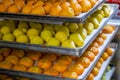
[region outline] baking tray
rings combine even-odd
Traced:
[[[55,77],[41,74],[37,74],[25,72],[17,71],[12,70],[0,69],[0,73],[2,73],[15,76],[19,76],[29,78],[36,80],[77,80],[75,79],[65,78],[59,77]],[[93,62],[92,61],[88,68],[85,69],[82,75],[79,76],[78,80],[85,80],[86,78],[92,70],[97,62],[98,62],[99,59],[103,53],[105,49],[109,43],[113,38],[117,32],[118,31],[118,27],[116,27],[115,31],[111,34],[107,34],[107,38],[104,43],[100,48],[99,46],[99,52],[97,56],[95,58]]]
[[[101,67],[99,71],[99,74],[93,78],[95,79],[93,80],[101,80],[103,75],[106,70],[106,69],[113,58],[115,53],[116,49],[113,48],[114,54],[112,55],[105,61],[104,62]],[[108,80],[108,79],[107,78],[107,80]]]
[[[109,20],[108,24],[117,25],[119,25],[120,27],[120,19],[112,19],[110,20]]]
[[[57,17],[46,15],[48,16],[40,16],[27,14],[15,13],[2,13],[1,11],[0,16],[0,18],[7,19],[19,20],[28,21],[38,22],[45,23],[60,24],[64,22],[82,22],[91,14],[101,5],[106,1],[104,0],[98,0],[98,1],[93,8],[88,11],[89,12],[83,13],[82,12],[79,16],[71,17],[73,18],[65,17],[58,17],[57,15]]]
[[[99,28],[93,31],[91,35],[86,38],[84,46],[80,48],[71,49],[67,48],[58,47],[54,47],[41,45],[27,44],[14,42],[0,41],[0,46],[5,47],[9,47],[18,48],[32,50],[42,51],[49,52],[55,52],[63,54],[65,54],[70,55],[68,54],[73,55],[74,55],[78,56],[82,54],[89,45],[95,38],[99,33],[104,26],[107,22],[110,18],[111,20],[111,18],[114,14],[117,9],[117,5],[111,4],[111,10],[112,8],[111,15],[109,18],[102,19],[104,20],[102,21]]]
[[[107,80],[111,80],[111,78],[116,68],[115,66],[111,66],[111,70],[106,73],[106,78]]]
[[[111,11],[111,15],[107,18],[104,18],[100,24],[99,28],[94,30],[91,34],[87,36],[86,40],[83,42],[85,42],[83,46],[84,47],[75,48],[73,49],[69,48],[57,47],[49,46],[41,45],[29,44],[25,43],[27,44],[24,43],[10,42],[0,40],[0,47],[6,47],[17,48],[30,50],[34,50],[44,52],[52,52],[62,54],[71,55],[78,56],[82,55],[82,54],[87,48],[96,37],[102,29],[106,24],[108,21],[109,20],[110,20],[115,13],[118,7],[118,5],[114,4],[110,4]]]
[[[101,46],[100,46],[98,55],[96,56],[93,62],[92,62],[88,68],[86,68],[86,69],[82,75],[78,77],[81,78],[79,79],[86,80],[87,77],[90,73],[98,61],[99,59],[102,55],[108,45],[112,40],[118,31],[118,28],[120,27],[116,27],[116,30],[111,34],[105,34],[107,35],[107,39],[105,40],[103,45]],[[95,78],[95,80],[96,80],[96,79]]]

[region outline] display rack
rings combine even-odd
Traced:
[[[101,80],[104,73],[109,64],[114,56],[115,52],[116,49],[113,49],[114,52],[113,55],[108,58],[102,65],[99,71],[99,74],[93,79],[97,80]],[[108,80],[108,79],[107,78],[107,80]]]
[[[115,66],[111,66],[111,68],[106,74],[106,78],[107,80],[111,80],[111,78],[116,68]]]
[[[88,47],[94,40],[98,35],[103,28],[107,23],[113,16],[116,12],[119,6],[120,5],[114,4],[109,4],[110,8],[111,8],[111,12],[109,17],[108,18],[104,18],[100,24],[99,28],[94,30],[90,35],[88,35],[85,41],[85,44],[81,47],[73,49],[68,48],[56,47],[41,45],[30,44],[22,43],[12,42],[4,41],[0,40],[0,47],[18,48],[20,49],[31,50],[39,51],[44,52],[52,52],[61,54],[70,55],[79,56],[83,54],[84,52]],[[84,22],[88,17],[89,16],[93,13],[99,8],[101,7],[101,5],[106,1],[104,0],[98,0],[94,7],[87,12],[86,13],[82,13],[78,16],[72,17],[71,18],[65,17],[55,17],[47,15],[48,16],[32,15],[28,14],[14,13],[4,13],[0,12],[0,18],[5,19],[18,20],[25,21],[38,22],[42,23],[57,24],[63,24],[65,22],[73,22],[77,23]],[[4,69],[0,69],[0,74],[7,74],[13,76],[17,76],[29,78],[35,80],[75,80],[77,79],[65,78],[59,77],[46,75],[40,74],[38,74],[26,72],[17,71]],[[114,37],[118,31],[118,27],[116,25],[115,31],[112,32],[114,33],[108,34],[107,35],[107,39],[105,40],[103,45],[99,47],[99,52],[97,56],[95,58],[91,63],[87,69],[86,67],[83,73],[83,74],[78,77],[78,80],[86,80],[87,77],[90,73],[94,67],[105,50],[108,45]],[[95,78],[95,80],[99,80],[101,77],[106,68],[106,67],[109,63],[113,57],[113,54],[108,60],[104,62],[101,69],[103,69],[100,72],[101,74],[99,78]],[[106,76],[106,77],[110,77],[107,79],[110,79],[111,74],[112,75],[115,68],[113,67],[108,74],[110,76]],[[113,23],[111,22],[110,22],[111,24]]]
[[[70,55],[79,56],[83,54],[83,53],[91,43],[96,37],[102,29],[106,24],[112,17],[115,13],[118,8],[118,5],[114,4],[110,4],[111,11],[111,15],[107,18],[104,18],[100,24],[99,28],[94,30],[91,34],[87,36],[86,41],[85,39],[83,47],[76,48],[72,49],[70,48],[56,47],[41,45],[30,44],[24,43],[10,42],[4,41],[0,41],[0,46],[3,47],[19,48],[22,49],[33,50],[45,52],[52,52],[62,54]]]
[[[44,80],[76,80],[74,79],[65,78],[57,77],[49,76],[40,74],[36,74],[25,72],[16,71],[3,69],[0,69],[0,73],[11,75],[16,76],[20,76],[29,78],[37,80],[35,79],[39,80],[41,79]],[[99,49],[99,53],[98,54],[95,58],[93,62],[92,61],[88,68],[85,69],[82,75],[79,76],[78,80],[85,80],[86,78],[94,67],[95,65],[96,64],[103,53],[105,49],[109,43],[113,38],[117,32],[118,31],[118,27],[116,27],[115,31],[113,33],[109,34],[107,34],[107,38],[104,43]]]
[[[17,13],[0,13],[0,18],[5,19],[19,20],[26,21],[39,22],[44,23],[59,24],[63,23],[64,22],[76,22],[74,23],[78,22],[82,22],[91,14],[95,11],[96,11],[97,8],[102,5],[105,1],[106,0],[98,0],[98,1],[93,8],[88,11],[89,12],[83,13],[82,12],[79,16],[71,17],[73,18],[65,17],[58,17],[48,16],[50,15],[46,16],[42,16],[38,15],[40,16],[36,15],[23,14]]]

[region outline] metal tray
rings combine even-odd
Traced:
[[[82,13],[78,16],[72,17],[74,18],[64,17],[58,17],[57,15],[57,17],[46,15],[48,16],[43,16],[31,15],[27,14],[15,13],[0,13],[0,18],[7,19],[19,20],[28,21],[38,22],[47,23],[60,24],[64,22],[82,22],[91,14],[101,5],[106,1],[104,0],[98,0],[98,1],[94,7],[87,12],[86,13]]]
[[[112,55],[105,61],[104,62],[101,67],[99,71],[99,74],[93,78],[96,80],[101,80],[104,73],[109,64],[113,58],[115,54],[116,49],[113,48],[114,54]],[[108,79],[107,78],[107,80],[108,80]]]
[[[9,75],[18,76],[30,78],[36,80],[77,80],[75,79],[66,78],[58,77],[49,76],[47,75],[37,74],[25,72],[16,71],[12,70],[0,69],[0,73],[8,74]],[[107,37],[107,38],[104,43],[100,48],[99,46],[99,53],[95,58],[93,62],[92,61],[88,68],[85,69],[82,75],[79,76],[78,80],[85,80],[86,78],[94,67],[95,65],[96,64],[103,53],[105,49],[109,43],[113,38],[117,32],[118,31],[118,27],[116,27],[116,29],[112,34],[108,34]]]
[[[110,20],[109,20],[108,24],[117,25],[119,25],[120,27],[120,19],[112,19]]]
[[[61,54],[71,55],[78,56],[82,55],[82,54],[87,48],[96,37],[102,29],[106,24],[108,21],[109,20],[110,20],[115,13],[118,7],[118,5],[114,4],[110,4],[111,11],[111,15],[107,18],[104,18],[100,24],[99,28],[94,30],[89,36],[87,36],[86,40],[83,42],[85,42],[83,46],[83,47],[74,48],[74,49],[60,47],[56,47],[41,45],[27,44],[24,43],[10,42],[0,40],[0,47],[5,47],[18,48],[30,50],[33,50],[45,52],[53,52]]]
[[[94,67],[98,61],[99,59],[102,55],[108,45],[112,40],[118,31],[118,27],[116,27],[116,30],[111,34],[105,34],[107,35],[107,39],[105,40],[103,45],[99,47],[99,52],[97,56],[96,56],[94,60],[90,65],[89,67],[85,69],[84,73],[80,76],[79,77],[80,79],[85,80],[86,80],[87,77]],[[95,78],[95,80],[96,80],[96,79]]]
[[[110,71],[107,72],[106,77],[107,80],[111,80],[111,78],[116,68],[115,66],[112,66]]]

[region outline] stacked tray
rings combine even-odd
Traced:
[[[107,23],[113,16],[118,8],[118,5],[116,4],[109,4],[111,9],[111,14],[108,18],[104,18],[100,24],[99,28],[94,30],[91,35],[87,36],[84,46],[82,47],[77,48],[73,49],[68,48],[56,47],[41,45],[28,44],[22,43],[12,42],[4,41],[0,40],[0,47],[4,47],[17,48],[28,50],[32,50],[44,52],[53,52],[61,54],[70,55],[78,56],[82,55],[87,48],[97,36],[99,33]],[[37,22],[46,23],[57,24],[61,24],[65,22],[73,22],[77,23],[84,22],[88,17],[90,15],[100,7],[105,1],[106,0],[98,0],[97,4],[91,9],[90,8],[89,12],[83,13],[78,16],[72,17],[73,18],[63,17],[55,17],[47,15],[48,16],[41,16],[25,14],[15,13],[0,13],[0,18],[5,19],[17,20],[28,21]],[[77,80],[75,79],[68,78],[56,77],[40,74],[38,74],[26,72],[17,71],[4,69],[0,69],[0,73],[6,74],[14,76],[18,76],[25,77],[35,80]],[[86,68],[82,75],[81,74],[78,78],[78,80],[85,80],[86,78],[92,70],[99,59],[103,53],[108,44],[113,38],[117,32],[118,31],[118,27],[116,27],[115,31],[111,34],[109,34],[108,33],[107,38],[104,43],[99,49],[99,53],[98,54],[95,58],[91,63],[88,68]],[[109,63],[113,56],[111,56],[109,60],[108,58],[108,63]],[[96,78],[95,80],[97,80]]]
[[[107,80],[111,80],[111,78],[116,68],[115,66],[111,66],[111,70],[109,70],[106,74],[106,78]]]
[[[91,43],[99,33],[106,24],[108,21],[109,20],[110,20],[115,13],[118,8],[118,5],[114,4],[109,4],[111,9],[111,14],[108,18],[104,18],[100,24],[99,28],[94,30],[89,36],[87,36],[86,40],[83,42],[85,42],[83,46],[83,47],[76,48],[72,49],[68,48],[56,47],[41,45],[27,44],[23,43],[11,42],[4,41],[0,41],[0,46],[3,47],[19,48],[23,49],[32,50],[33,50],[45,52],[53,52],[61,54],[72,55],[78,56],[82,55],[82,54]]]
[[[109,64],[114,56],[116,48],[115,50],[113,47],[114,54],[107,59],[102,65],[99,71],[99,74],[97,76],[96,75],[94,79],[97,80],[101,80],[104,73]],[[107,78],[107,80],[111,80],[109,79]]]
[[[63,78],[59,77],[55,77],[41,74],[36,74],[27,72],[23,72],[17,71],[12,70],[0,69],[0,73],[8,74],[9,75],[18,76],[25,77],[37,80],[43,79],[41,80],[74,80],[76,79]],[[82,76],[81,74],[78,78],[78,80],[85,80],[86,78],[94,67],[95,65],[96,64],[103,53],[105,49],[109,43],[113,38],[117,32],[118,31],[118,27],[116,27],[115,31],[114,31],[110,34],[106,34],[107,36],[107,38],[102,46],[99,47],[99,53],[98,54],[95,58],[91,63],[88,68],[86,68],[82,74]]]
[[[98,0],[98,1],[93,8],[88,11],[89,12],[83,13],[82,12],[79,16],[71,17],[73,18],[65,17],[58,17],[48,16],[50,15],[46,16],[42,16],[32,15],[27,14],[13,13],[0,13],[0,18],[7,19],[19,20],[28,21],[38,22],[47,23],[56,24],[60,24],[64,22],[82,22],[91,14],[95,11],[96,11],[97,8],[102,5],[105,1],[106,0]]]

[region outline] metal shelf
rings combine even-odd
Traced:
[[[111,78],[116,68],[113,66],[112,65],[110,72],[109,70],[106,74],[106,78],[107,80],[111,80]]]
[[[58,17],[57,15],[57,17],[46,15],[48,16],[44,16],[32,15],[28,14],[14,13],[0,13],[0,18],[7,19],[19,20],[26,21],[31,21],[35,22],[48,23],[56,24],[60,24],[64,22],[82,22],[91,14],[95,11],[96,11],[97,8],[102,5],[105,1],[106,0],[98,0],[98,1],[94,7],[87,12],[86,13],[82,13],[78,16],[72,17],[73,18],[65,17]]]
[[[101,80],[104,73],[109,64],[114,56],[115,52],[115,48],[114,50],[113,48],[114,54],[111,56],[105,61],[104,62],[101,67],[99,71],[99,74],[93,79],[97,80]],[[108,80],[108,79],[107,78],[107,80]]]
[[[43,79],[41,80],[75,80],[77,79],[73,79],[58,77],[49,76],[47,75],[37,74],[25,72],[16,71],[3,69],[0,69],[0,73],[6,74],[10,75],[17,76],[25,77],[37,80]],[[108,44],[113,38],[117,32],[118,31],[118,27],[116,27],[116,30],[111,34],[107,34],[107,38],[104,43],[99,49],[99,53],[95,58],[93,62],[91,62],[90,66],[87,68],[85,70],[82,75],[79,76],[78,80],[85,80],[86,78],[89,74],[95,65],[98,61],[104,51]]]
[[[85,42],[83,46],[83,47],[74,48],[74,49],[69,48],[57,47],[48,46],[42,45],[27,44],[22,43],[12,42],[2,41],[1,39],[0,43],[0,47],[5,47],[18,48],[30,50],[33,50],[45,52],[53,52],[61,54],[72,55],[79,56],[83,54],[83,53],[91,43],[96,37],[102,29],[106,24],[108,21],[109,20],[110,20],[115,13],[116,9],[117,11],[118,5],[114,4],[110,4],[110,7],[112,11],[111,10],[111,14],[108,18],[104,18],[100,24],[99,28],[94,30],[91,34],[87,36],[86,40],[83,42]]]

